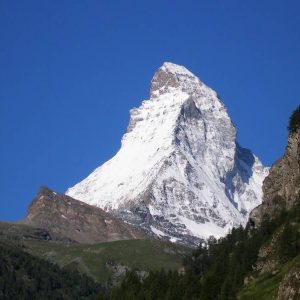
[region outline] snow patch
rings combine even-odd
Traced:
[[[177,243],[175,242],[180,241],[180,239],[179,238],[171,237],[169,241],[173,243]]]
[[[163,232],[152,226],[150,226],[151,229],[154,234],[160,237],[165,236],[167,235]]]
[[[232,227],[228,224],[224,227],[217,226],[215,223],[210,222],[202,223],[198,223],[192,220],[182,216],[180,218],[182,224],[184,224],[189,231],[194,235],[200,238],[202,238],[206,240],[210,237],[212,236],[218,239],[219,238],[228,234],[231,228]]]

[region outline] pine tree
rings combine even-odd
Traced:
[[[300,104],[293,112],[291,116],[290,116],[288,128],[290,134],[296,131],[300,126]]]

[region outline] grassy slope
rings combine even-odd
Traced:
[[[248,274],[253,277],[255,277],[253,281],[243,287],[238,295],[238,299],[243,300],[258,299],[270,300],[277,299],[278,289],[280,284],[284,277],[295,265],[300,263],[300,254],[295,257],[290,259],[284,264],[280,263],[276,269],[276,271],[272,273],[268,272],[261,274],[255,274],[255,272]],[[299,216],[296,209],[293,212],[288,213],[291,215],[280,227],[275,230],[269,240],[264,244],[272,248],[272,253],[268,255],[267,259],[272,259],[277,262],[280,261],[278,256],[279,240],[282,234],[284,226],[288,223],[292,224],[293,227],[297,228],[298,232],[300,232],[300,227]]]
[[[183,256],[192,250],[173,244],[159,241],[149,240],[129,240],[127,241],[121,241],[91,245],[69,245],[61,243],[42,241],[25,241],[24,244],[28,252],[50,260],[57,263],[62,267],[68,268],[75,267],[80,271],[87,274],[99,282],[105,282],[112,275],[112,271],[105,264],[111,261],[125,265],[131,268],[137,268],[141,270],[159,270],[162,268],[175,270],[180,268]]]
[[[41,229],[37,228],[23,224],[13,223],[0,221],[0,240],[6,240],[4,239],[13,240],[22,240],[24,237],[34,239],[38,239],[40,234],[48,231]]]
[[[300,262],[300,254],[298,256],[284,264],[280,267],[276,273],[265,273],[257,275],[253,281],[249,284],[243,287],[238,296],[238,300],[257,300],[261,299],[268,300],[273,300],[277,298],[278,289],[281,282],[287,272],[295,265]]]

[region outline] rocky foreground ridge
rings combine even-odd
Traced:
[[[36,197],[29,206],[27,217],[21,223],[37,227],[46,229],[53,238],[58,237],[66,238],[80,243],[89,244],[121,240],[136,239],[142,238],[144,236],[137,230],[108,214],[100,208],[94,207],[65,195],[57,193],[43,186]]]

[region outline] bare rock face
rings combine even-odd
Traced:
[[[292,207],[294,203],[295,198],[299,195],[300,189],[300,129],[289,136],[288,143],[284,156],[271,168],[269,176],[265,179],[263,187],[263,191],[266,201],[269,201],[273,199],[278,195],[286,199],[286,204],[288,209]]]
[[[263,202],[250,213],[250,222],[257,227],[261,222],[264,215],[271,216],[275,215],[284,207],[289,210],[294,206],[296,200],[300,194],[300,128],[290,134],[288,139],[288,143],[283,157],[274,164],[271,168],[269,174],[265,179],[263,185]]]
[[[300,263],[298,263],[294,266],[287,272],[279,286],[277,300],[295,300],[300,299]]]
[[[29,207],[27,217],[22,223],[47,229],[54,236],[58,236],[68,238],[77,242],[90,244],[110,241],[134,239],[142,238],[142,234],[132,228],[123,222],[113,217],[99,208],[94,207],[65,195],[58,194],[43,186],[37,196],[32,202]]]

